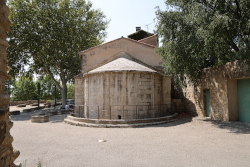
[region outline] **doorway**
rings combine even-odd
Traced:
[[[250,123],[250,78],[246,79],[241,79],[237,80],[238,100],[238,105],[239,121],[248,122]]]
[[[210,91],[211,90],[207,89],[205,90],[204,91],[204,106],[206,117],[211,117],[211,113],[210,102]]]

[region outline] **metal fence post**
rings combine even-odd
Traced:
[[[87,106],[88,117],[89,119],[89,106]]]
[[[165,112],[166,110],[165,115],[166,116],[168,112],[168,105],[166,103],[165,107],[166,106]]]
[[[80,109],[80,105],[79,108],[79,119],[80,117],[80,111],[81,113]]]
[[[38,101],[38,109],[40,109],[40,85],[39,81],[37,86],[38,92],[37,97]]]
[[[160,106],[159,108],[160,104],[158,104],[158,107],[157,114],[159,114],[159,110]]]
[[[147,116],[149,119],[150,115],[150,110],[149,112],[150,108],[150,105],[148,105],[148,109]]]
[[[173,111],[172,102],[170,106],[170,111],[169,115],[173,113]]]
[[[124,112],[124,104],[123,107],[123,118],[125,121]]]
[[[99,118],[99,105],[98,107],[98,120]]]
[[[56,103],[56,85],[54,85],[55,91],[55,98],[54,109],[55,109],[57,101]]]
[[[111,119],[111,105],[110,107],[110,121]]]
[[[136,107],[136,119],[138,119],[137,110],[137,104]]]

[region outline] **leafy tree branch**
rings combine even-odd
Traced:
[[[106,30],[108,22],[104,14],[99,10],[93,9],[91,3],[84,0],[31,0],[13,0],[8,4],[11,11],[10,19],[12,23],[11,32],[8,34],[10,46],[8,50],[8,64],[11,68],[9,74],[15,76],[25,71],[25,67],[29,67],[29,73],[48,74],[61,91],[63,102],[63,107],[66,103],[67,91],[67,82],[71,81],[81,70],[81,58],[78,54],[78,52],[84,50],[102,43],[106,35],[105,29]],[[58,77],[60,78],[60,83],[55,79]]]
[[[198,83],[204,68],[218,66],[236,60],[243,61],[249,65],[250,65],[249,50],[250,52],[250,41],[249,37],[250,33],[250,1],[229,0],[225,1],[209,0],[166,0],[165,4],[171,7],[166,11],[162,11],[158,8],[156,12],[157,16],[157,28],[156,32],[162,40],[162,46],[158,48],[158,52],[163,58],[166,73],[175,77],[175,80],[185,87],[186,79],[187,78],[196,85]]]

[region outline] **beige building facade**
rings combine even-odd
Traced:
[[[113,56],[122,51],[145,63],[154,67],[160,67],[163,65],[163,61],[161,57],[156,53],[155,48],[157,47],[157,43],[154,44],[156,45],[152,45],[151,41],[156,41],[157,36],[154,35],[154,36],[150,38],[149,43],[146,43],[123,37],[117,39],[89,49],[79,52],[79,55],[83,56],[82,57],[82,71],[80,72],[84,73],[94,68],[101,63],[105,63],[105,59],[106,60]],[[143,41],[147,42],[147,40]]]

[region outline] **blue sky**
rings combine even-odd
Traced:
[[[131,34],[135,32],[135,27],[140,27],[144,30],[147,31],[147,26],[145,25],[148,25],[148,31],[152,33],[155,29],[155,23],[154,18],[156,17],[155,12],[156,11],[155,6],[159,6],[161,10],[166,10],[166,6],[164,2],[166,0],[89,0],[93,3],[93,8],[98,9],[100,9],[106,16],[110,21],[107,31],[107,37],[104,42],[106,42],[119,38],[122,36],[127,37],[127,35]]]

